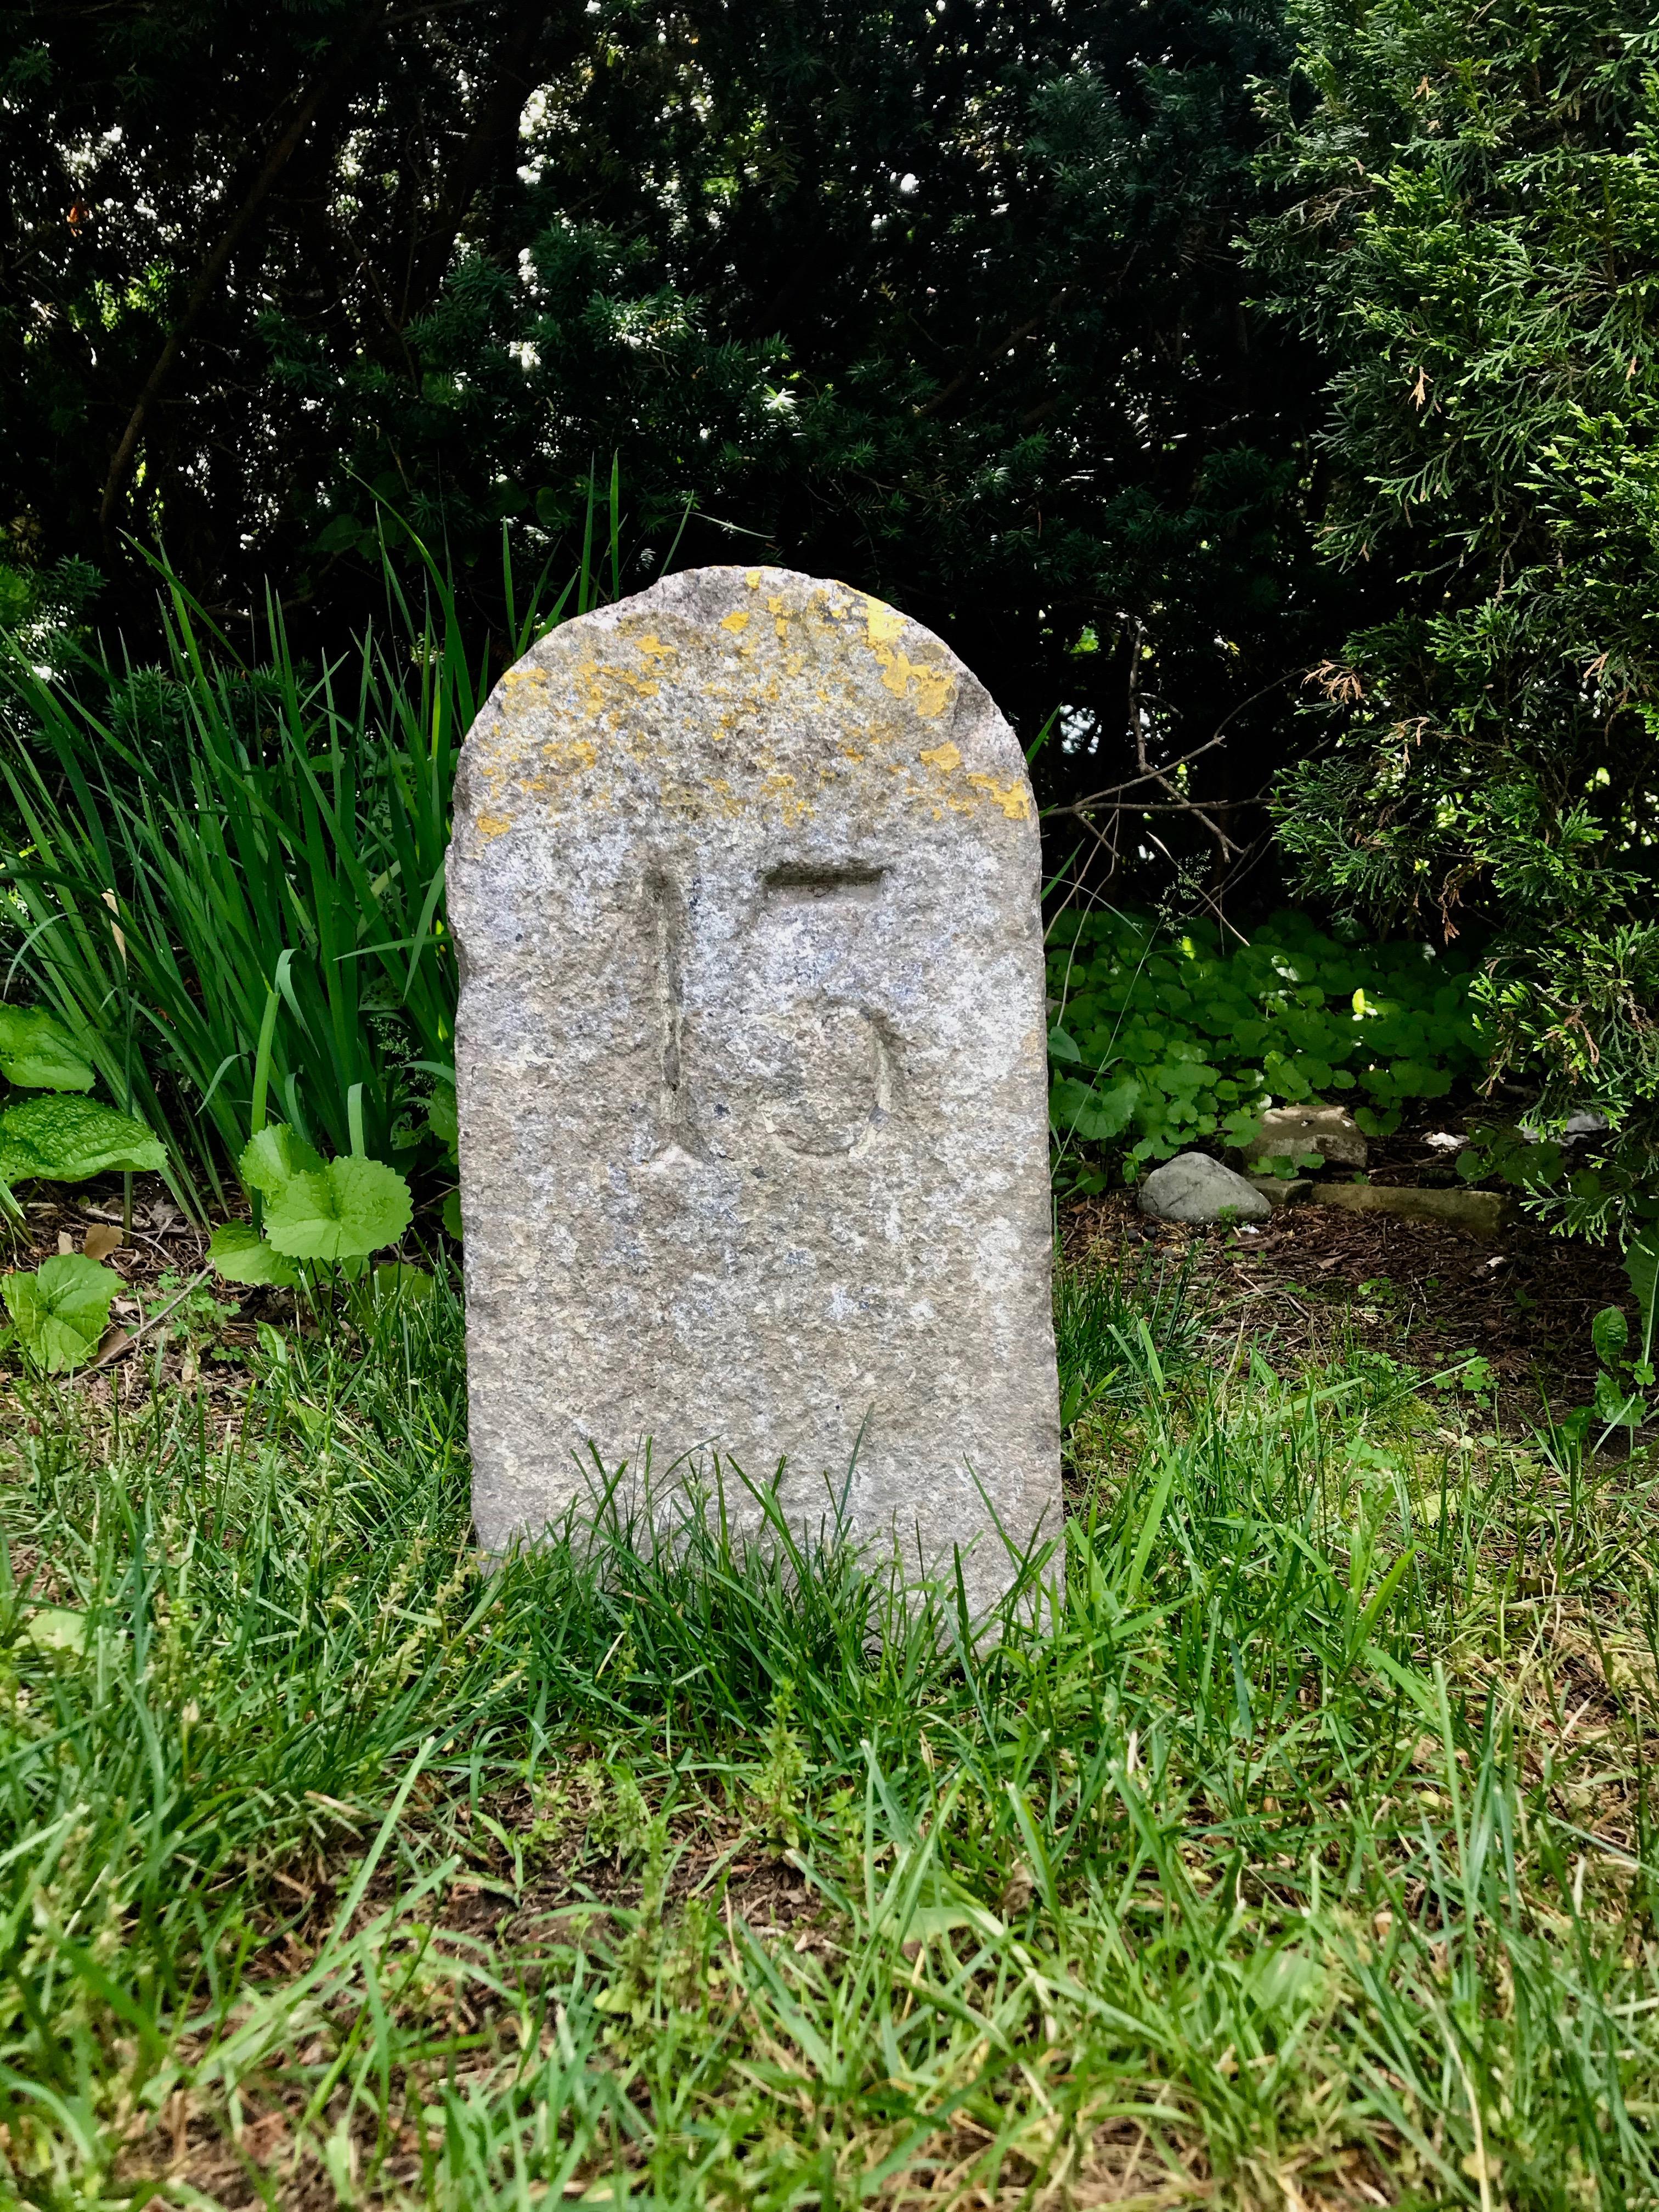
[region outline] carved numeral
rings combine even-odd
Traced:
[[[684,1013],[684,972],[687,917],[680,888],[665,871],[650,877],[647,888],[654,932],[660,1045],[659,1124],[664,1139],[652,1164],[679,1158],[704,1158],[707,1150],[698,1132],[686,1076],[683,1044]]]
[[[776,1141],[798,1156],[823,1158],[861,1154],[890,1117],[894,1095],[896,1042],[878,1018],[837,996],[799,1000],[775,1017],[781,1036],[768,1086],[778,1085],[764,1110],[764,1121]],[[708,1159],[711,1155],[691,1090],[684,1046],[685,969],[691,917],[685,892],[665,868],[647,878],[646,890],[653,944],[659,1057],[657,1148],[647,1164],[656,1167]],[[772,869],[763,879],[764,911],[788,927],[809,921],[795,909],[872,904],[878,899],[885,872],[879,865],[787,864]]]

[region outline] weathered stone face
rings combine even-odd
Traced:
[[[653,1491],[709,1474],[715,1449],[777,1492],[791,1520],[816,1530],[841,1496],[857,1538],[901,1548],[910,1574],[950,1572],[956,1547],[976,1611],[1006,1585],[1011,1568],[992,1513],[1018,1546],[1059,1537],[1059,1435],[1051,1316],[1044,1014],[1037,825],[1019,746],[981,686],[939,641],[878,600],[786,571],[710,568],[556,629],[504,677],[465,742],[447,884],[463,975],[457,1054],[476,1519],[486,1547],[535,1535],[590,1498],[595,1465],[650,1464]],[[727,1504],[752,1528],[759,1510],[728,1480]]]

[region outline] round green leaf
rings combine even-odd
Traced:
[[[216,1231],[209,1246],[207,1258],[220,1275],[227,1281],[252,1286],[297,1287],[300,1278],[291,1261],[275,1249],[247,1223],[228,1222]]]
[[[38,1607],[30,1613],[23,1632],[27,1640],[39,1650],[78,1655],[84,1653],[87,1624],[85,1613],[65,1608]]]
[[[119,1274],[79,1253],[50,1257],[33,1273],[12,1273],[0,1279],[0,1292],[15,1322],[18,1339],[33,1358],[50,1373],[85,1364],[108,1326],[111,1301],[123,1283]]]
[[[408,1183],[397,1171],[380,1162],[349,1156],[336,1159],[319,1170],[295,1175],[270,1197],[265,1217],[266,1234],[277,1250],[296,1258],[332,1261],[365,1258],[397,1240],[410,1221],[412,1207]]]
[[[58,1095],[27,1100],[0,1114],[0,1180],[10,1184],[32,1178],[76,1182],[104,1172],[157,1170],[166,1166],[163,1147],[143,1124],[92,1099]]]
[[[322,1158],[289,1124],[270,1124],[252,1137],[239,1159],[239,1173],[246,1188],[271,1200],[297,1175],[319,1172],[325,1166]]]
[[[39,1007],[0,1006],[0,1071],[14,1085],[55,1091],[83,1092],[93,1088],[95,1073],[76,1048],[70,1031]]]

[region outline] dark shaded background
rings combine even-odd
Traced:
[[[621,467],[627,589],[648,581],[683,525],[675,562],[762,558],[836,575],[896,602],[942,634],[986,681],[1028,741],[1058,714],[1035,768],[1047,803],[1071,801],[1135,771],[1134,730],[1158,763],[1229,730],[1188,781],[1243,842],[1266,829],[1248,802],[1292,749],[1302,672],[1346,627],[1352,592],[1313,560],[1315,356],[1250,309],[1236,240],[1261,203],[1252,78],[1285,74],[1289,46],[1272,0],[1021,0],[568,1],[549,9],[497,1],[86,3],[0,15],[0,506],[14,601],[65,606],[142,658],[154,633],[154,545],[232,631],[275,591],[301,649],[321,656],[382,605],[377,500],[394,507],[455,571],[477,623],[505,647],[502,525],[520,579],[570,564],[592,473]],[[1171,811],[1140,825],[1220,881],[1212,830]],[[1238,896],[1272,890],[1260,868]]]

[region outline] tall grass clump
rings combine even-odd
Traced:
[[[384,564],[386,617],[349,652],[313,666],[295,659],[280,610],[269,602],[258,653],[242,653],[166,577],[161,666],[132,671],[86,655],[61,671],[40,672],[15,647],[0,650],[0,762],[17,830],[3,877],[17,927],[13,963],[79,1041],[114,1096],[163,1137],[180,1190],[199,1208],[207,1192],[222,1198],[228,1173],[249,1134],[258,1071],[268,1068],[270,1108],[325,1152],[351,1151],[355,1106],[368,1152],[407,1167],[442,1149],[424,1126],[431,1083],[451,1064],[457,972],[445,921],[443,868],[458,749],[494,680],[488,647],[468,644],[449,579],[425,554],[417,589],[388,554]],[[510,659],[558,621],[606,596],[605,565],[594,560],[592,504],[580,568],[553,600],[539,587],[521,607],[505,574]],[[614,480],[608,512],[613,578],[618,523]]]
[[[1065,1609],[973,1646],[953,1632],[949,1595],[911,1612],[844,1553],[745,1553],[708,1516],[669,1547],[611,1535],[485,1564],[470,1548],[457,1300],[443,1282],[424,1301],[365,1308],[362,1345],[268,1339],[239,1420],[216,1434],[182,1395],[131,1425],[44,1385],[14,1421],[0,1622],[0,2190],[28,2204],[325,2203],[492,2208],[572,2199],[779,2207],[903,2197],[1085,2204],[1650,2206],[1658,2188],[1659,1999],[1649,1777],[1658,1743],[1650,1474],[1552,1465],[1506,1444],[1438,1446],[1379,1426],[1345,1382],[1191,1368],[1178,1395],[1145,1382],[1120,1402],[1108,1473],[1067,1525]]]

